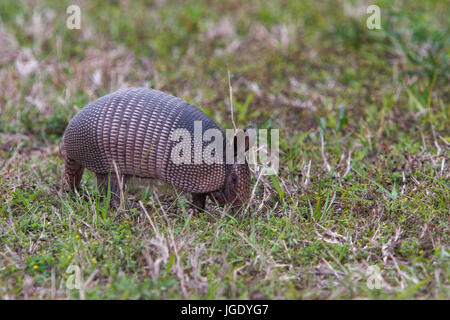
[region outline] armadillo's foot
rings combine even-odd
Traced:
[[[97,184],[98,188],[101,193],[106,194],[108,190],[108,184],[110,191],[110,206],[115,209],[119,209],[121,201],[120,200],[121,193],[125,187],[125,182],[123,178],[122,191],[121,190],[120,185],[117,179],[117,176],[113,174],[110,175],[106,174],[96,174],[97,180]]]
[[[205,209],[206,200],[207,194],[205,193],[192,193],[192,203],[195,208],[200,211],[204,211]]]

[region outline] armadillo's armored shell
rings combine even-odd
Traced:
[[[157,90],[141,88],[128,88],[109,94],[94,101],[83,108],[70,122],[64,134],[64,143],[68,157],[96,173],[104,174],[110,172],[114,161],[121,174],[155,178],[165,180],[181,190],[198,193],[205,193],[219,189],[224,185],[225,177],[225,164],[194,164],[194,152],[202,152],[194,149],[194,138],[191,139],[191,164],[175,164],[171,159],[171,152],[173,147],[177,142],[169,139],[174,130],[183,128],[188,130],[193,138],[194,121],[202,121],[202,134],[208,129],[220,129],[208,116],[195,106],[173,96]],[[203,142],[204,148],[208,142]]]

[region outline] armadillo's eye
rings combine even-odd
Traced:
[[[232,175],[231,178],[233,183],[236,183],[237,181],[237,176],[236,175]]]

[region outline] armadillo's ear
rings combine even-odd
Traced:
[[[252,147],[255,142],[256,134],[255,136],[255,131],[253,127],[254,126],[249,125],[244,129],[245,137],[245,150],[246,152]]]
[[[241,139],[243,138],[239,139],[237,135],[244,135],[244,152],[246,152],[250,149],[250,144],[254,144],[254,139],[250,139],[254,134],[254,130],[252,126],[248,126],[242,131],[238,131],[237,133],[234,137],[233,143],[234,147],[234,155],[236,156],[238,152],[238,150],[243,150],[239,148],[238,147],[238,143],[243,140]]]

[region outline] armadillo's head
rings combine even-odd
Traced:
[[[234,147],[234,163],[226,165],[226,174],[224,186],[220,189],[211,193],[211,196],[216,199],[219,204],[223,206],[226,205],[230,205],[234,209],[238,209],[245,205],[250,198],[251,186],[251,175],[248,163],[242,155],[240,160],[237,152],[244,153],[248,150],[250,145],[249,140],[249,136],[246,134],[243,140],[245,145],[244,148],[238,148],[237,144],[238,140],[235,136],[233,141]],[[245,132],[252,127],[248,127],[243,131]],[[241,162],[237,161],[244,159]]]

